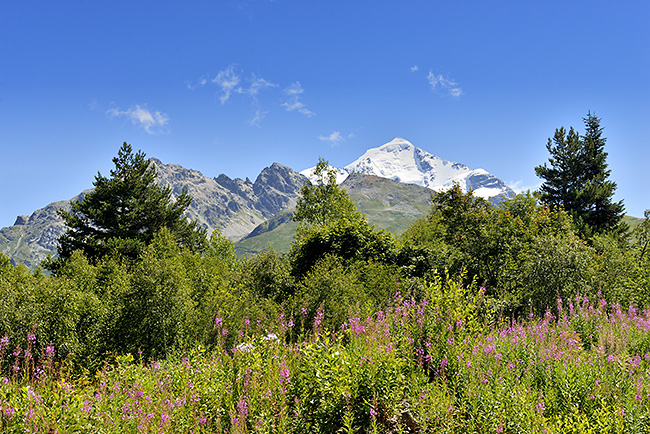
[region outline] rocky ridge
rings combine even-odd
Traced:
[[[215,178],[206,177],[201,172],[173,164],[165,164],[155,158],[151,158],[158,171],[157,182],[161,185],[171,187],[173,197],[177,197],[185,188],[193,199],[186,212],[188,218],[196,221],[211,234],[216,228],[229,239],[236,241],[251,233],[256,227],[280,211],[295,206],[300,189],[307,178],[285,166],[275,163],[263,170],[253,183],[248,179],[232,179],[223,174]],[[65,231],[65,226],[56,211],[61,208],[69,211],[71,202],[83,199],[88,190],[70,200],[54,202],[41,209],[37,210],[30,216],[18,216],[14,225],[0,230],[0,252],[10,257],[13,264],[23,263],[29,268],[36,268],[47,255],[56,253],[58,239]]]

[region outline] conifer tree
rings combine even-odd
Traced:
[[[582,137],[571,127],[568,132],[562,127],[556,130],[553,139],[548,138],[547,149],[551,155],[549,159],[550,167],[546,164],[535,167],[536,174],[545,180],[539,190],[542,201],[550,206],[563,206],[565,210],[571,214],[583,234],[609,232],[624,233],[628,228],[622,221],[624,210],[623,201],[613,202],[612,198],[617,184],[609,179],[610,172],[606,160],[607,154],[604,150],[606,139],[602,135],[603,129],[600,125],[600,119],[590,112],[583,120],[585,125],[586,132]]]
[[[92,263],[110,254],[134,260],[153,239],[154,235],[162,229],[167,228],[175,237],[179,245],[195,250],[203,248],[206,242],[205,231],[197,226],[196,222],[190,222],[182,215],[192,200],[185,190],[173,202],[171,198],[171,188],[157,185],[155,181],[157,174],[156,168],[142,151],[133,154],[131,145],[124,142],[113,161],[115,168],[110,171],[110,177],[105,177],[98,173],[93,183],[94,189],[84,196],[83,200],[72,203],[70,211],[59,210],[59,214],[64,220],[67,230],[59,239],[58,258],[46,261],[45,267],[55,272],[75,251],[80,250]]]

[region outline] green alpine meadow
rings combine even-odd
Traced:
[[[264,224],[236,245],[217,228],[211,231],[188,212],[193,192],[157,181],[159,163],[124,142],[108,175],[96,174],[93,187],[56,212],[65,224],[54,253],[31,269],[0,253],[0,433],[375,433],[650,433],[650,209],[642,219],[625,216],[624,202],[613,199],[617,186],[609,168],[601,119],[589,111],[583,120],[585,130],[558,128],[546,146],[548,160],[533,169],[542,181],[540,189],[489,201],[456,183],[445,189],[429,190],[425,209],[414,205],[424,189],[402,183],[399,192],[383,178],[352,175],[339,185],[336,171],[321,157],[308,177],[302,177],[297,198],[274,202],[279,196],[255,196],[265,203]],[[220,178],[222,182],[253,190],[253,182]],[[236,216],[243,203],[232,201],[228,212]]]

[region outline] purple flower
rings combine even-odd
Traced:
[[[288,367],[284,366],[280,371],[280,378],[282,383],[285,384],[289,382],[290,375]]]
[[[245,394],[237,404],[238,411],[241,418],[245,418],[248,414],[248,409],[247,402],[246,403],[247,396]]]
[[[317,314],[314,320],[314,327],[317,328],[319,327],[322,322],[324,318],[324,310],[323,308],[319,308],[317,312]]]

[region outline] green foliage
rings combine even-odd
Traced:
[[[46,261],[46,267],[55,272],[61,267],[62,263],[69,259],[74,251],[81,250],[91,263],[95,263],[107,256],[112,255],[133,260],[140,254],[162,228],[166,228],[173,233],[177,243],[181,246],[194,250],[202,250],[205,245],[205,231],[197,226],[196,222],[190,222],[182,215],[191,201],[191,197],[184,190],[173,203],[171,197],[172,192],[170,187],[161,187],[155,183],[157,172],[151,161],[145,158],[145,154],[141,152],[133,154],[131,145],[124,142],[113,162],[116,166],[110,173],[110,179],[98,173],[93,184],[95,189],[85,195],[82,201],[73,203],[69,213],[60,209],[59,213],[67,227],[67,231],[59,238],[58,259]]]
[[[648,251],[650,247],[650,209],[646,209],[644,212],[644,219],[641,223],[637,225],[633,231],[633,237],[636,241],[637,246],[638,250],[638,259],[639,263],[643,263],[645,259],[647,263],[648,255],[649,257]]]
[[[389,263],[393,261],[394,243],[392,236],[385,231],[377,230],[364,219],[350,220],[344,217],[327,225],[312,227],[293,243],[290,253],[291,266],[293,275],[297,277],[302,277],[311,269],[318,260],[328,254],[336,256],[344,260],[374,260]]]
[[[84,354],[89,346],[93,346],[99,325],[98,320],[103,308],[100,300],[89,286],[94,277],[94,271],[81,255],[73,255],[64,268],[62,277],[55,280],[39,272],[31,273],[23,266],[13,267],[5,260],[0,266],[0,336],[7,336],[12,344],[21,348],[27,348],[27,335],[34,334],[36,340],[31,345],[36,360],[48,345],[54,345],[57,349],[57,358],[61,359],[73,354]]]
[[[561,208],[548,208],[546,204],[540,205],[530,193],[519,195],[494,206],[479,198],[475,198],[471,192],[464,193],[458,185],[446,191],[432,195],[432,209],[428,216],[417,221],[403,236],[398,261],[409,275],[432,277],[435,271],[441,273],[447,269],[453,275],[466,271],[467,284],[474,278],[485,287],[493,310],[511,315],[517,315],[533,310],[542,312],[558,298],[574,297],[579,294],[593,294],[597,291],[598,265],[594,260],[596,252],[579,239],[575,232],[570,215]],[[612,272],[617,268],[607,268]]]
[[[33,347],[40,352],[47,346],[55,347],[57,360],[67,359],[74,369],[88,369],[92,372],[101,367],[108,354],[141,353],[145,357],[164,356],[183,343],[198,342],[209,344],[217,340],[214,324],[216,314],[225,319],[229,327],[242,320],[241,315],[249,315],[260,310],[256,303],[251,303],[245,289],[230,287],[237,266],[232,243],[217,233],[213,234],[210,244],[203,254],[179,248],[175,236],[164,228],[142,252],[136,262],[108,256],[92,265],[80,250],[74,252],[67,261],[63,262],[56,276],[49,276],[39,272],[31,273],[24,266],[14,267],[7,261],[0,261],[0,334],[25,349],[27,334],[36,334],[37,340]]]
[[[628,228],[622,222],[624,208],[622,201],[614,203],[612,199],[617,184],[608,179],[611,171],[607,169],[605,146],[606,139],[602,135],[603,129],[600,125],[600,119],[589,113],[583,120],[585,125],[585,133],[582,137],[571,127],[568,134],[564,128],[557,129],[553,139],[548,138],[547,149],[551,156],[549,160],[550,166],[544,165],[535,167],[535,173],[545,181],[540,188],[541,200],[551,206],[562,206],[573,216],[582,233],[588,235],[594,232],[615,231],[622,235]]]
[[[394,241],[391,235],[370,225],[364,215],[360,213],[345,191],[340,189],[336,183],[336,175],[325,160],[320,159],[314,173],[320,180],[319,184],[306,183],[302,190],[293,218],[300,223],[289,254],[292,275],[299,280],[309,272],[319,260],[327,255],[335,256],[347,262],[374,260],[387,263],[394,262]]]
[[[320,158],[314,170],[314,175],[317,179],[316,185],[308,180],[301,189],[292,220],[299,222],[301,226],[322,225],[337,221],[342,218],[354,221],[363,218],[345,191],[340,188],[336,181],[336,170],[331,168],[326,160]]]
[[[389,425],[389,420],[402,395],[404,386],[404,360],[398,358],[391,352],[378,353],[372,361],[367,359],[363,353],[356,354],[343,346],[340,339],[336,340],[328,336],[323,339],[308,345],[301,350],[300,361],[292,378],[290,391],[288,396],[292,409],[297,416],[292,422],[294,432],[336,432],[341,429],[347,432],[370,432],[373,422],[383,427]]]
[[[240,274],[241,278],[241,283],[252,292],[263,298],[268,298],[278,303],[288,299],[292,296],[295,291],[295,286],[291,275],[289,264],[285,257],[280,255],[273,250],[265,250],[257,255],[242,261]]]
[[[337,256],[328,255],[319,260],[300,283],[293,301],[293,310],[297,315],[301,311],[301,318],[309,319],[317,317],[321,311],[325,315],[321,319],[323,327],[334,330],[344,323],[351,310],[367,314],[371,312],[367,304],[368,298],[362,285],[358,280],[356,275]],[[304,325],[308,330],[312,323],[308,323]]]
[[[254,321],[239,330],[228,329],[229,340],[220,338],[209,350],[201,344],[177,345],[164,359],[148,363],[144,358],[128,354],[114,357],[114,364],[97,371],[93,377],[71,381],[68,372],[46,355],[37,360],[31,356],[41,352],[41,334],[22,342],[0,339],[0,432],[141,432],[145,433],[228,432],[293,433],[316,432],[435,432],[450,433],[507,432],[529,433],[548,432],[646,432],[650,429],[648,312],[632,308],[625,311],[602,300],[591,302],[584,298],[568,300],[542,317],[516,320],[497,320],[484,309],[485,295],[476,282],[466,285],[464,276],[440,276],[429,282],[423,282],[418,301],[396,292],[393,300],[365,311],[350,311],[343,324],[327,323],[327,310],[336,304],[321,304],[325,319],[315,331],[290,342],[282,339],[284,332],[293,327],[284,315]],[[54,277],[28,273],[0,256],[1,277],[16,284],[34,279],[31,283],[57,281],[83,293],[105,282],[103,297],[156,274],[151,270],[139,278],[133,268],[107,261],[94,267],[78,252],[66,265],[68,274]],[[380,263],[357,263],[344,267],[336,257],[327,257],[314,267],[313,274],[323,264],[318,280],[334,274],[331,286],[366,288],[391,277]],[[196,285],[182,272],[186,264],[202,267],[201,257],[178,250],[170,234],[160,233],[141,262],[154,261],[160,266],[171,260],[169,268],[192,289]],[[213,244],[218,262],[205,261],[206,271],[239,272],[229,258],[227,243],[218,239]],[[195,282],[204,282],[209,276],[201,274]],[[217,327],[222,337],[226,320]]]
[[[134,353],[141,349],[146,357],[153,355],[164,355],[181,340],[187,337],[188,324],[195,315],[194,306],[189,286],[188,277],[181,262],[180,252],[171,233],[164,231],[157,235],[141,256],[134,271],[130,287],[122,296],[120,302],[121,310],[118,322],[119,327],[114,334],[114,346],[122,352]]]

